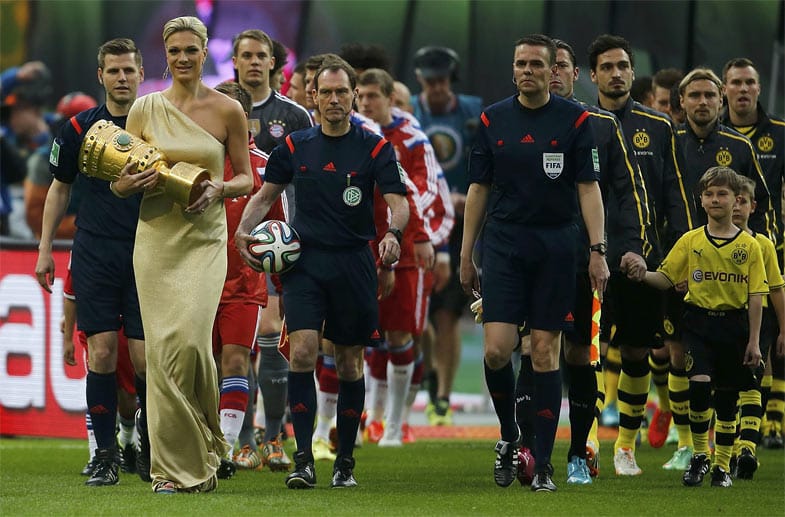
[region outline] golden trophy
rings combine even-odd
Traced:
[[[86,134],[80,149],[79,160],[80,171],[88,176],[108,181],[116,181],[120,176],[120,172],[127,163],[137,162],[139,172],[153,167],[159,172],[157,189],[181,205],[187,207],[196,201],[203,192],[202,182],[211,178],[208,170],[185,162],[179,162],[170,168],[165,156],[160,150],[112,123],[103,119],[94,123]]]

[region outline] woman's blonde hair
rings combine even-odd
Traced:
[[[198,36],[201,41],[203,48],[207,47],[208,37],[207,29],[202,21],[195,17],[189,16],[184,16],[172,19],[165,24],[163,30],[163,37],[164,43],[173,33],[184,31],[189,31]]]

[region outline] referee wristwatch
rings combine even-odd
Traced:
[[[387,229],[386,233],[391,233],[396,239],[399,244],[400,244],[403,236],[402,232],[400,229],[391,226]]]
[[[599,242],[601,243],[594,244],[590,246],[590,252],[595,252],[601,255],[601,256],[605,256],[607,251],[607,244],[604,242]]]

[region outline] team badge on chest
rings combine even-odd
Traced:
[[[564,153],[543,153],[542,158],[543,169],[546,175],[551,179],[556,179],[561,175],[564,164]]]
[[[344,202],[347,206],[354,207],[360,204],[362,197],[362,192],[360,188],[355,186],[349,186],[344,189],[342,197]]]

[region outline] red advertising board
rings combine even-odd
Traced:
[[[63,300],[63,281],[68,263],[69,250],[55,250],[56,277],[51,295],[40,287],[34,273],[37,251],[33,246],[15,249],[4,246],[0,251],[0,435],[14,435],[82,438],[86,436],[84,416],[86,410],[85,391],[86,368],[81,346],[77,345],[76,353],[78,365],[67,366],[62,359],[62,335],[60,328]]]

